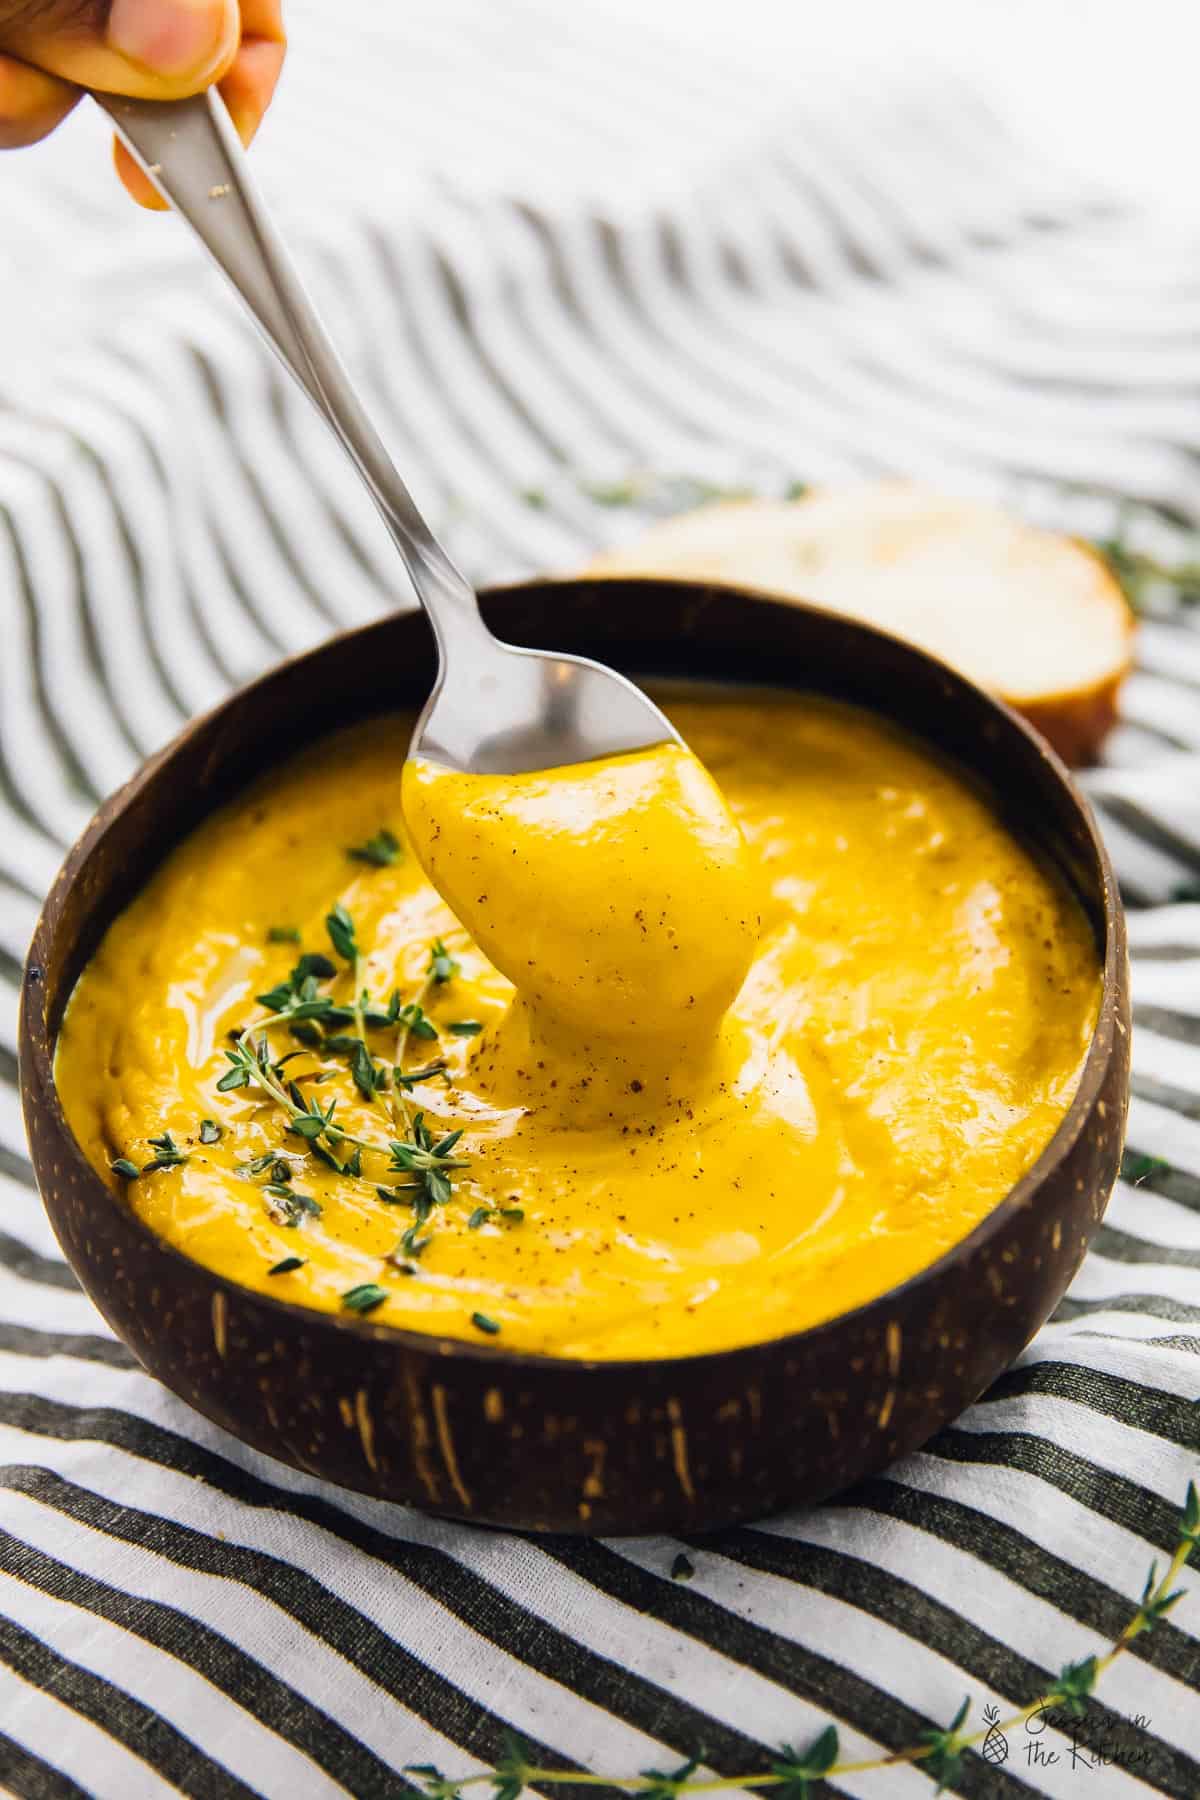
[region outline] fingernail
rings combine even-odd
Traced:
[[[199,71],[214,61],[224,36],[225,8],[220,0],[112,0],[107,36],[110,47],[125,58],[165,77],[179,77]]]

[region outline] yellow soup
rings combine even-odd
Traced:
[[[1003,828],[973,787],[897,730],[847,706],[783,695],[666,697],[660,699],[689,745],[536,775],[486,779],[410,764],[402,780],[412,846],[400,825],[400,776],[411,720],[375,720],[329,738],[261,780],[178,847],[109,934],[79,983],[61,1033],[56,1074],[69,1121],[92,1161],[163,1238],[241,1284],[322,1309],[358,1311],[386,1323],[577,1358],[647,1357],[710,1350],[781,1335],[865,1302],[927,1265],[981,1221],[1044,1147],[1072,1099],[1095,1020],[1101,983],[1093,937],[1073,897]]]

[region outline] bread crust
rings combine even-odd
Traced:
[[[582,572],[594,576],[638,574],[721,580],[831,607],[911,638],[958,666],[1021,713],[1071,767],[1094,763],[1117,717],[1121,686],[1132,662],[1135,621],[1123,591],[1104,559],[1084,541],[1040,530],[976,502],[959,501],[913,484],[889,481],[850,489],[815,490],[794,502],[753,500],[719,501],[653,526],[640,539],[598,557]],[[925,556],[930,548],[962,555],[968,576],[973,554],[989,563],[991,614],[980,618],[978,654],[963,658],[964,606],[970,604],[970,579],[946,580],[943,589],[923,588],[920,629],[905,629],[905,609],[911,612],[913,581],[903,570],[905,558]],[[1039,691],[1039,644],[1044,644],[1057,594],[1071,662],[1070,634],[1089,612],[1096,625],[1090,641],[1079,635],[1078,680],[1072,679],[1060,629],[1054,670],[1047,670],[1045,691]],[[1010,672],[988,680],[988,641],[995,642],[997,595],[1010,610],[1014,628],[1004,637]],[[858,566],[871,590],[860,611],[846,585]],[[1028,657],[1019,682],[1011,679],[1012,645],[1028,643]],[[887,616],[893,593],[898,617],[894,627]],[[1086,570],[1071,564],[1074,557],[1087,560]]]

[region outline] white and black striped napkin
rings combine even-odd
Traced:
[[[42,892],[97,801],[196,710],[277,657],[406,598],[396,562],[349,473],[172,221],[136,217],[102,176],[100,123],[80,117],[52,145],[0,165],[0,212],[9,270],[0,307],[0,1790],[41,1800],[405,1795],[407,1762],[462,1773],[490,1765],[511,1726],[551,1765],[627,1775],[699,1756],[716,1773],[765,1768],[770,1748],[836,1720],[850,1756],[906,1745],[971,1699],[1007,1712],[1122,1630],[1153,1557],[1162,1562],[1200,1445],[1200,905],[1183,897],[1200,869],[1200,609],[1167,588],[1149,592],[1139,658],[1107,765],[1087,778],[1130,902],[1136,1032],[1130,1162],[1094,1248],[1056,1317],[988,1395],[922,1451],[839,1500],[687,1546],[691,1579],[672,1579],[679,1542],[530,1540],[443,1523],[333,1489],[255,1456],[142,1375],[78,1290],[46,1226],[24,1152],[13,1050],[20,965]],[[932,63],[873,91],[764,67],[753,84],[719,57],[546,2],[321,6],[293,6],[294,67],[259,157],[332,326],[432,521],[478,578],[574,566],[690,482],[762,486],[900,470],[1021,508],[1034,518],[1176,556],[1200,509],[1200,300],[1195,243],[1043,162],[966,80]],[[953,1792],[1108,1800],[1200,1794],[1200,1583],[1105,1679],[1072,1747],[1060,1733],[1010,1743],[1004,1763],[968,1757]],[[875,1800],[932,1792],[921,1772],[903,1766],[829,1790]]]

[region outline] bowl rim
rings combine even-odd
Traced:
[[[1024,1208],[1071,1153],[1101,1096],[1112,1054],[1114,1030],[1123,1030],[1120,1001],[1126,950],[1124,912],[1114,871],[1087,797],[1055,750],[1018,711],[923,646],[835,609],[733,581],[615,574],[541,577],[479,588],[483,602],[544,587],[621,585],[741,598],[823,618],[862,634],[900,644],[954,683],[969,689],[1006,730],[1024,738],[1063,791],[1082,825],[1100,877],[1104,932],[1100,1003],[1076,1091],[1067,1110],[1037,1158],[966,1236],[902,1281],[855,1306],[788,1333],[725,1347],[660,1357],[574,1358],[373,1322],[369,1317],[326,1311],[246,1286],[198,1261],[159,1235],[100,1175],[86,1157],[65,1116],[53,1072],[57,1036],[52,1040],[41,1008],[29,1002],[36,969],[55,930],[52,914],[112,824],[195,731],[247,702],[286,670],[318,659],[349,639],[420,611],[415,601],[327,635],[316,644],[279,659],[192,718],[99,806],[65,857],[43,902],[23,967],[18,1035],[19,1089],[27,1122],[44,1094],[56,1134],[99,1202],[118,1210],[138,1234],[185,1273],[228,1297],[240,1297],[292,1323],[333,1330],[363,1344],[488,1367],[614,1379],[649,1369],[669,1373],[715,1368],[768,1351],[785,1358],[837,1332],[869,1325],[871,1313],[891,1313],[985,1247]]]

